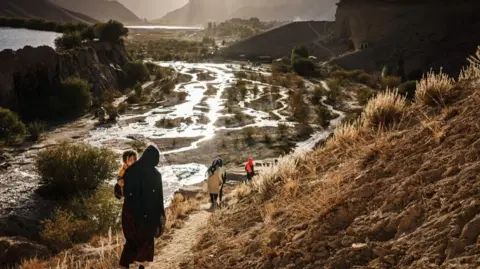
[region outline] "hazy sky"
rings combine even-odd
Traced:
[[[159,19],[168,12],[178,8],[186,4],[189,0],[117,0],[128,8],[141,18],[154,19]]]

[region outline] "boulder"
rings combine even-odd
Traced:
[[[0,267],[4,268],[8,266],[13,266],[25,260],[31,259],[36,257],[39,258],[45,258],[51,254],[49,250],[45,246],[29,241],[22,237],[0,237]]]

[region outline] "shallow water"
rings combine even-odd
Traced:
[[[28,45],[34,47],[46,45],[46,46],[55,47],[54,40],[62,34],[53,32],[39,31],[23,29],[7,28],[0,28],[0,51],[6,49],[18,50]]]

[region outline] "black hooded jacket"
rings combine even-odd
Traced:
[[[158,236],[162,228],[161,218],[165,216],[163,197],[162,176],[155,166],[159,163],[160,153],[154,146],[149,146],[145,151],[140,159],[126,170],[124,177],[125,184],[124,189],[125,203],[133,215],[135,223],[146,233],[153,236]]]

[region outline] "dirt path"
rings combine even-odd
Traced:
[[[205,227],[212,212],[207,211],[208,205],[209,204],[201,206],[201,211],[190,216],[184,227],[174,232],[172,241],[165,245],[156,256],[154,262],[147,268],[156,269],[180,269],[179,265],[193,254],[191,250],[194,245],[197,241],[201,229]]]

